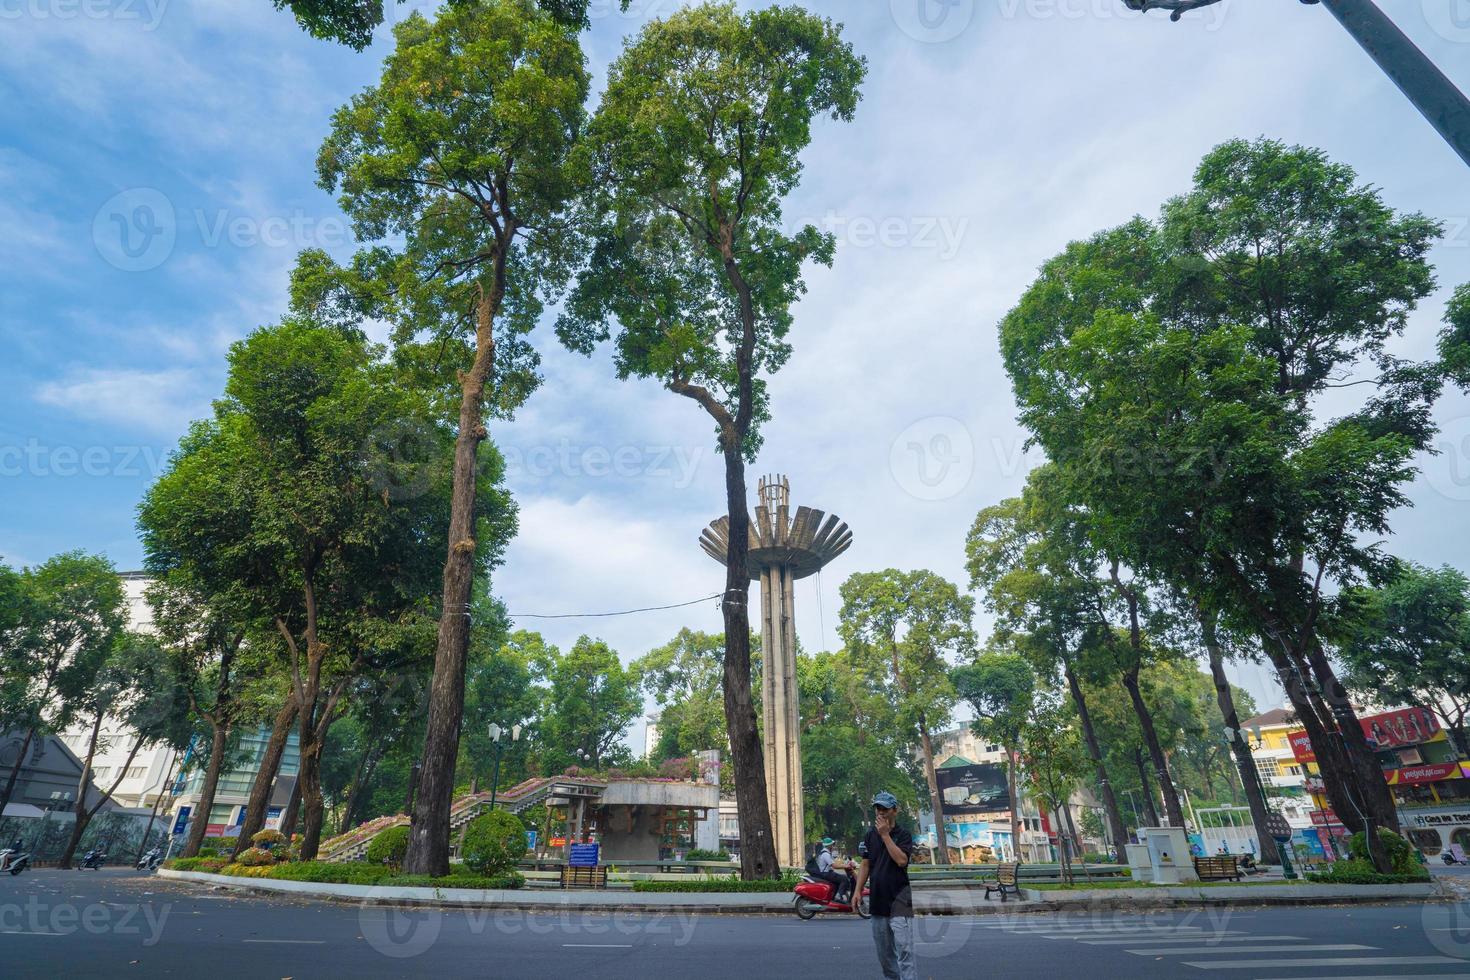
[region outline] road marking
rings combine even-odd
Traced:
[[[1074,926],[1060,926],[1051,926],[1002,927],[1004,931],[1016,934],[1075,934],[1104,933],[1128,933],[1132,934],[1202,932],[1206,931],[1206,927],[1196,926],[1126,926],[1122,925]]]
[[[1144,943],[1181,943],[1207,941],[1219,941],[1242,942],[1299,940],[1304,942],[1306,937],[1294,936],[1251,936],[1235,930],[1198,936],[1163,937],[1155,939],[1151,938],[1126,938],[1082,939],[1078,942],[1090,945],[1124,945]]]
[[[1467,973],[1452,974],[1448,973],[1437,973],[1433,974],[1386,974],[1354,975],[1348,976],[1338,975],[1331,978],[1331,980],[1440,980],[1440,978],[1463,978],[1470,977]],[[1323,980],[1322,976],[1316,977],[1282,978],[1272,978],[1272,980]]]
[[[0,935],[21,935],[44,936],[49,936],[58,937],[66,934],[53,932],[33,932],[17,930],[0,930]]]
[[[562,948],[592,948],[596,949],[605,948],[632,948],[632,944],[562,944]]]
[[[1232,960],[1223,962],[1203,961],[1188,961],[1186,965],[1202,969],[1253,969],[1265,967],[1318,967],[1364,965],[1402,965],[1463,964],[1464,960],[1443,956],[1410,956],[1406,957],[1347,957],[1325,958]],[[1345,980],[1338,977],[1333,980]]]
[[[1195,948],[1153,949],[1129,949],[1125,951],[1139,956],[1188,955],[1200,953],[1309,952],[1343,951],[1379,949],[1379,947],[1357,944],[1315,944],[1311,945],[1296,945],[1275,949],[1263,949],[1253,946],[1207,946]]]
[[[325,940],[272,939],[245,939],[241,941],[246,943],[269,944],[309,944],[313,945],[324,944]]]

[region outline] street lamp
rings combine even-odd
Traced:
[[[495,723],[491,723],[488,728],[489,737],[495,744],[495,753],[492,777],[492,796],[489,808],[495,809],[498,790],[498,776],[502,747],[502,737],[509,733],[511,742],[518,741],[522,728],[520,724],[513,725],[507,730]]]

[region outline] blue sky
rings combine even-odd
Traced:
[[[1443,219],[1448,235],[1433,254],[1441,287],[1414,317],[1400,352],[1428,353],[1450,288],[1470,279],[1470,173],[1319,5],[1225,2],[1177,22],[1127,13],[1119,0],[812,0],[808,6],[839,19],[872,67],[856,122],[821,126],[788,215],[830,227],[840,239],[835,268],[812,270],[794,330],[795,357],[772,385],[774,416],[756,472],[789,473],[795,500],[841,514],[855,530],[855,546],[822,579],[799,585],[799,628],[808,649],[834,646],[838,583],[857,569],[929,567],[962,581],[962,539],[977,510],[1019,489],[1028,464],[996,348],[995,325],[1043,261],[1070,240],[1144,212],[1186,187],[1195,161],[1222,139],[1262,135],[1319,146],[1353,166],[1395,206]],[[20,566],[72,547],[104,552],[124,569],[140,564],[133,509],[179,435],[220,390],[227,344],[283,311],[286,273],[298,248],[319,245],[345,257],[353,245],[333,199],[315,186],[313,160],[332,110],[377,76],[387,34],[362,54],[308,38],[265,0],[8,0],[0,5],[0,560]],[[679,602],[719,591],[722,571],[695,546],[700,527],[721,510],[723,476],[701,413],[650,383],[616,383],[605,355],[585,360],[561,352],[543,330],[546,382],[517,420],[493,433],[510,457],[523,528],[496,585],[519,613],[600,611]],[[1470,525],[1470,403],[1458,392],[1440,403],[1447,453],[1428,461],[1390,546],[1400,556],[1466,567]],[[1462,0],[1390,3],[1398,23],[1464,87],[1470,88],[1470,10]],[[714,606],[625,619],[537,624],[559,644],[593,630],[633,657],[687,625],[718,630]],[[587,49],[598,83],[624,36],[677,5],[669,0],[636,0],[627,15],[611,0],[596,0]],[[1261,673],[1240,674],[1263,701],[1277,700]]]

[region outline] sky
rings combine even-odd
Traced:
[[[855,532],[852,550],[797,588],[798,631],[807,650],[835,648],[839,584],[857,570],[930,568],[964,585],[963,539],[978,510],[1018,492],[1031,465],[997,349],[997,324],[1046,260],[1070,241],[1144,213],[1186,189],[1198,158],[1226,138],[1263,136],[1319,147],[1380,189],[1390,206],[1443,220],[1447,233],[1431,254],[1440,286],[1412,317],[1398,354],[1428,356],[1450,291],[1470,278],[1470,172],[1320,5],[1229,1],[1182,18],[1129,13],[1119,0],[808,0],[808,8],[836,19],[871,67],[854,122],[818,124],[786,216],[833,231],[839,241],[834,267],[808,269],[809,293],[795,309],[792,359],[770,383],[773,416],[752,475],[786,473],[794,501],[840,515]],[[72,548],[104,553],[122,570],[142,565],[134,510],[190,420],[205,416],[222,387],[227,346],[285,311],[287,273],[299,249],[319,246],[344,259],[355,245],[334,197],[316,186],[314,160],[332,111],[376,78],[391,41],[387,24],[363,53],[311,38],[264,0],[0,0],[0,560],[20,567]],[[723,570],[696,546],[700,529],[723,510],[723,474],[709,423],[697,407],[649,382],[617,382],[606,350],[586,359],[559,349],[547,323],[538,333],[546,381],[513,422],[494,426],[520,509],[520,532],[494,582],[519,623],[566,647],[582,632],[603,637],[630,660],[688,627],[719,631],[714,601],[622,618],[534,620],[529,615],[605,612],[689,602],[722,590]],[[1388,549],[1417,562],[1470,567],[1470,400],[1456,391],[1438,404],[1442,454],[1425,458]],[[1407,0],[1386,5],[1401,26],[1462,88],[1470,89],[1470,11],[1462,0]],[[592,0],[593,27],[584,39],[597,90],[625,38],[679,5],[671,0]],[[1267,708],[1282,697],[1264,670],[1240,666],[1235,677]],[[391,7],[391,21],[427,3]]]

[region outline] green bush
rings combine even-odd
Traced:
[[[205,838],[209,841],[218,849],[220,853],[232,852],[237,845],[238,841],[238,837],[234,836],[224,836],[215,838]]]
[[[480,876],[495,878],[507,873],[527,850],[526,828],[516,816],[504,810],[492,810],[473,819],[466,828],[462,850],[463,863]]]
[[[702,849],[693,849],[686,855],[685,860],[691,862],[730,862],[730,855],[726,850],[713,851]]]
[[[1384,874],[1377,872],[1368,860],[1361,858],[1353,858],[1333,863],[1327,871],[1307,873],[1307,880],[1317,883],[1363,885],[1400,884],[1426,882],[1430,880],[1429,875],[1415,863],[1415,869],[1409,873]]]
[[[363,862],[339,863],[313,862],[299,862],[264,866],[229,865],[222,873],[233,877],[262,878],[303,882],[340,884],[499,890],[522,888],[525,883],[524,877],[515,872],[494,876],[479,876],[461,873],[439,878],[422,875],[399,875],[387,866]]]
[[[274,855],[269,851],[262,848],[252,847],[241,852],[235,863],[247,867],[260,867],[275,864],[276,860]]]
[[[218,849],[213,847],[201,847],[198,853],[198,857],[207,858],[218,857],[219,853]]]
[[[517,872],[512,871],[494,876],[481,876],[457,874],[439,878],[421,875],[395,875],[383,883],[394,886],[497,890],[518,889],[525,885],[525,877]]]
[[[793,890],[798,882],[796,877],[747,881],[732,876],[727,878],[704,878],[688,881],[636,881],[633,885],[634,892],[724,893],[731,892],[788,892]]]
[[[1394,874],[1417,876],[1422,875],[1422,866],[1417,859],[1415,849],[1404,837],[1393,831],[1386,828],[1379,828],[1378,836],[1382,849],[1387,852]],[[1349,840],[1349,851],[1352,859],[1366,864],[1371,872],[1373,863],[1367,849],[1367,841],[1365,833],[1360,831],[1352,835]]]
[[[183,871],[195,871],[211,873],[217,873],[229,863],[227,859],[212,855],[202,855],[191,858],[175,858],[165,863],[164,867],[174,870]]]
[[[388,865],[396,869],[401,865],[408,847],[410,828],[406,825],[400,825],[383,830],[370,841],[366,853],[367,862],[377,865]]]

